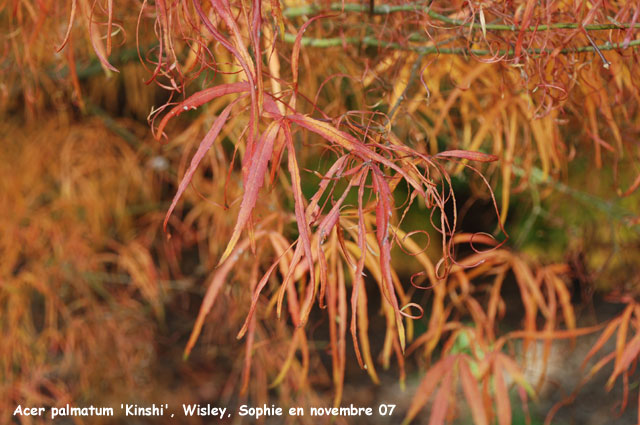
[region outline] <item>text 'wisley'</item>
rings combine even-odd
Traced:
[[[184,416],[215,416],[221,419],[223,418],[226,412],[226,408],[214,407],[209,404],[204,405],[196,404],[191,404],[189,405],[183,404]]]

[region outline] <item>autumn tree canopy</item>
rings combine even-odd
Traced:
[[[434,424],[449,422],[467,408],[476,424],[512,423],[511,390],[525,401],[536,396],[538,382],[529,382],[514,347],[543,347],[545,363],[554,341],[602,333],[584,360],[586,379],[611,362],[609,385],[624,385],[626,400],[640,347],[637,263],[639,251],[638,188],[640,184],[639,6],[627,1],[372,1],[368,2],[211,0],[99,1],[10,0],[0,3],[0,22],[4,30],[1,114],[19,123],[2,129],[9,140],[21,125],[53,120],[65,130],[96,118],[102,127],[73,131],[50,146],[4,147],[2,204],[14,206],[2,219],[5,287],[0,292],[3,335],[11,344],[0,363],[10,381],[34,386],[31,392],[13,390],[5,400],[12,405],[23,399],[80,398],[101,374],[85,372],[76,389],[65,384],[76,375],[69,363],[80,357],[96,364],[98,347],[111,344],[126,358],[139,359],[137,340],[151,342],[182,313],[190,326],[173,332],[187,361],[204,362],[223,357],[233,372],[215,374],[226,395],[295,405],[326,400],[340,406],[352,368],[376,385],[387,368],[403,383],[407,373],[421,378],[403,414],[407,423],[425,416]],[[576,307],[593,301],[594,293],[624,305],[612,321],[589,327],[580,324]],[[197,309],[180,310],[190,290],[198,294]],[[92,343],[78,344],[78,334],[99,329]],[[33,374],[38,367],[54,374],[43,385]],[[44,305],[44,320],[36,326],[30,310]],[[326,332],[326,348],[315,343],[315,328]],[[101,323],[112,309],[126,317]],[[16,139],[48,141],[31,133]],[[81,303],[87,311],[72,310],[73,301]],[[613,351],[604,343],[616,334]],[[149,308],[141,315],[132,304]],[[155,330],[141,331],[150,322]]]

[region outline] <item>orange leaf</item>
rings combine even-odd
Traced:
[[[185,359],[188,357],[198,338],[204,323],[205,318],[211,310],[222,286],[226,279],[226,277],[235,264],[239,256],[234,256],[231,260],[226,263],[215,272],[208,287],[190,336],[183,355]],[[249,241],[245,239],[236,249],[237,253],[247,248]],[[255,237],[261,237],[265,232],[258,232]],[[248,316],[247,321],[251,321]]]
[[[630,195],[640,187],[640,174],[638,174],[638,175],[634,181],[628,189],[620,196],[625,197],[626,197]],[[640,7],[637,9],[640,10]]]
[[[637,358],[640,353],[640,333],[637,333],[630,342],[626,346],[620,358],[616,358],[616,364],[614,370],[612,374],[607,382],[607,388],[609,389],[612,387],[615,380],[620,374],[628,370],[631,363],[633,361]]]
[[[627,305],[627,306],[621,316],[621,321],[618,330],[616,342],[616,360],[615,358],[616,370],[623,355],[624,350],[627,342],[627,332],[629,323],[633,309],[633,304],[631,303]]]
[[[591,358],[600,350],[613,334],[618,326],[622,319],[621,315],[610,322],[585,357],[581,365],[581,369],[584,368]]]
[[[107,44],[106,49],[107,55],[111,55],[112,45],[112,36],[113,14],[113,0],[107,0],[108,21],[107,24]]]

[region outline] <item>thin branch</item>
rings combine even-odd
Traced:
[[[472,54],[478,56],[514,56],[514,49],[493,51],[485,49],[472,49],[460,47],[448,48],[433,46],[421,46],[403,45],[399,43],[385,41],[369,36],[361,38],[354,37],[315,38],[307,37],[302,37],[302,45],[311,47],[326,48],[340,46],[346,44],[370,46],[389,49],[413,51],[423,55],[432,54],[454,54],[459,55]],[[625,47],[625,43],[605,43],[600,45],[565,48],[558,50],[560,54],[578,53],[615,50],[623,50],[631,47],[640,46],[640,39],[629,42]],[[555,53],[556,49],[549,49],[530,48],[524,50],[530,54]],[[284,38],[287,43],[295,43],[296,35],[287,33]]]
[[[420,53],[412,66],[409,78],[407,84],[402,93],[398,98],[395,103],[392,107],[387,115],[389,120],[392,120],[397,110],[403,101],[406,99],[408,91],[417,77],[418,73],[424,54]]]
[[[453,26],[472,27],[481,28],[480,22],[469,22],[461,20],[449,18],[432,10],[419,1],[418,3],[410,3],[403,5],[378,5],[374,7],[372,13],[381,15],[402,12],[419,12],[424,13],[434,19]],[[351,3],[333,3],[326,8],[310,5],[288,8],[284,10],[283,15],[288,18],[317,14],[323,11],[352,12],[371,13],[371,11],[368,5]],[[593,24],[585,25],[584,29],[588,31],[620,29],[636,28],[640,29],[640,23],[631,24],[629,23],[618,23],[612,18],[608,19],[613,23],[605,24]],[[581,23],[557,23],[549,25],[533,25],[524,29],[529,32],[562,29],[577,29],[582,28]],[[485,30],[518,32],[522,29],[518,26],[501,24],[485,24]]]

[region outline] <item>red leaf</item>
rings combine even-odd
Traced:
[[[321,18],[326,17],[326,15],[319,15],[310,19],[304,23],[298,32],[293,46],[291,58],[292,77],[292,83],[294,91],[291,99],[290,104],[291,108],[295,109],[296,103],[296,97],[298,90],[299,61],[299,56],[302,38],[304,33],[310,24],[314,21]]]
[[[216,11],[225,22],[233,34],[236,42],[235,48],[217,29],[211,22],[203,11],[200,4],[200,0],[194,0],[193,3],[196,11],[207,30],[211,33],[215,40],[222,44],[238,61],[243,70],[248,81],[249,90],[251,95],[252,112],[249,121],[249,129],[245,155],[243,158],[243,169],[246,165],[253,155],[254,145],[254,139],[257,129],[257,121],[259,113],[259,107],[258,102],[262,95],[262,82],[256,84],[254,70],[249,64],[253,65],[252,60],[244,44],[238,28],[237,24],[231,15],[229,8],[229,4],[226,0],[223,5],[219,1],[213,0],[211,2]],[[242,182],[246,184],[246,178]],[[258,95],[256,92],[257,88],[259,91]]]
[[[242,55],[217,29],[211,22],[203,11],[199,0],[194,0],[193,3],[196,11],[204,25],[214,38],[217,41],[225,47],[233,56],[237,58],[245,73],[250,84],[250,88],[253,90],[253,86],[254,76],[245,58],[250,58],[246,50],[246,48],[240,39],[240,46],[237,46],[245,49],[244,55]],[[217,2],[212,2],[212,3],[218,13],[232,30],[236,38],[236,42],[240,38],[239,33],[236,23],[230,15],[228,11]]]
[[[237,83],[233,83],[220,85],[199,91],[174,107],[162,119],[155,136],[157,141],[161,138],[164,129],[170,119],[181,114],[185,111],[196,108],[214,99],[227,94],[245,92],[249,90],[249,84],[246,82],[241,82]]]
[[[93,49],[102,65],[105,68],[115,72],[119,72],[119,70],[109,63],[105,55],[104,47],[99,43],[100,37],[93,32],[93,26],[98,24],[93,22],[93,12],[96,4],[95,1],[91,10],[89,20],[89,37],[91,41]]]
[[[526,7],[523,15],[523,19],[521,23],[517,41],[516,44],[514,55],[517,64],[521,54],[521,52],[524,36],[532,16],[532,13],[536,3],[536,0],[527,0]]]
[[[235,19],[232,15],[228,1],[215,0],[211,0],[211,4],[215,9],[217,13],[224,21],[231,32],[235,41],[236,53],[232,51],[243,67],[247,76],[251,82],[255,80],[254,70],[251,70],[248,65],[253,62],[244,42],[242,34]],[[254,18],[260,19],[260,15],[254,15]],[[256,35],[260,28],[252,28],[256,31]]]
[[[300,180],[300,173],[296,159],[296,154],[288,123],[285,123],[283,126],[288,153],[288,166],[291,177],[291,184],[294,198],[295,208],[295,214],[301,241],[309,269],[310,285],[315,287],[315,273],[313,265],[313,260],[311,248],[309,224],[306,219],[305,213],[304,198],[302,192]]]
[[[280,36],[284,39],[285,30],[282,9],[280,5],[280,0],[271,0],[271,13],[272,17],[278,26],[280,32]]]
[[[70,35],[74,20],[77,7],[77,0],[72,0],[71,4],[71,8],[68,26],[63,40],[60,46],[56,48],[56,52],[60,52],[66,45],[69,40]]]
[[[449,404],[449,400],[452,383],[452,372],[450,369],[444,377],[441,385],[437,393],[433,403],[429,424],[430,425],[444,425]]]
[[[353,177],[350,181],[347,187],[341,196],[331,209],[321,221],[318,226],[317,232],[318,236],[316,240],[317,244],[318,261],[320,264],[320,284],[321,298],[324,297],[327,279],[327,265],[322,246],[326,237],[332,232],[333,228],[339,220],[341,207],[355,181],[356,177]],[[301,314],[301,325],[305,324],[308,318],[310,312],[311,306],[316,294],[316,287],[311,285],[307,287],[307,291]]]
[[[163,228],[166,233],[167,222],[176,206],[178,201],[189,184],[199,164],[219,134],[227,120],[232,108],[239,99],[229,104],[216,119],[208,132],[201,142],[196,152],[191,161],[190,165],[180,183],[177,191],[173,199],[170,207],[166,214],[163,224]]]
[[[249,170],[246,182],[245,190],[239,212],[237,221],[231,238],[220,260],[219,264],[226,260],[236,244],[242,231],[249,220],[252,211],[256,203],[259,191],[263,184],[268,162],[272,154],[274,141],[280,129],[280,121],[273,121],[263,134],[256,152],[249,165]]]
[[[437,153],[434,157],[449,157],[453,158],[466,159],[471,161],[486,162],[493,162],[498,160],[497,156],[480,152],[463,150],[451,150]]]
[[[373,161],[391,168],[397,172],[421,195],[425,196],[423,188],[403,170],[390,160],[379,154],[367,148],[367,146],[352,136],[339,130],[327,123],[299,114],[287,116],[290,120],[307,129],[318,134],[327,140],[340,146],[356,155],[365,161]]]
[[[412,400],[411,405],[403,422],[403,425],[409,424],[418,413],[427,403],[431,395],[437,386],[441,382],[441,378],[446,372],[450,372],[451,368],[456,357],[454,356],[449,356],[440,360],[432,367],[429,370],[422,379],[420,385],[414,395]]]
[[[327,172],[323,175],[318,187],[318,189],[311,199],[306,212],[307,217],[312,220],[312,224],[317,219],[313,216],[317,213],[318,204],[328,185],[334,178],[334,176],[341,176],[346,165],[348,157],[348,155],[345,155],[338,158]]]
[[[378,195],[378,201],[376,205],[376,234],[380,252],[380,262],[383,285],[386,289],[383,293],[393,308],[396,316],[396,323],[400,344],[403,351],[405,347],[405,335],[402,317],[396,296],[391,273],[391,256],[390,252],[391,248],[389,240],[389,220],[392,215],[393,203],[393,199],[388,185],[378,167],[372,166],[372,173],[374,188]]]
[[[350,329],[357,359],[361,368],[364,368],[364,365],[359,347],[357,336],[356,320],[356,316],[358,305],[358,299],[360,291],[360,287],[364,284],[363,273],[366,256],[366,231],[363,204],[364,191],[367,174],[367,169],[365,168],[362,173],[358,193],[358,246],[360,250],[360,256],[356,267],[351,300],[352,315]]]
[[[282,115],[278,107],[278,105],[271,96],[264,97],[263,106],[263,110],[266,114],[270,115],[270,118],[278,119],[282,117]]]

